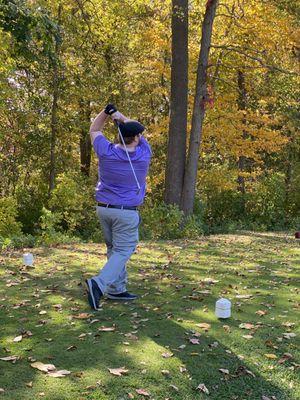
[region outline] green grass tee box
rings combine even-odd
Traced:
[[[220,400],[256,400],[260,399],[295,400],[300,398],[299,377],[299,268],[300,246],[288,235],[273,233],[266,234],[245,232],[235,235],[212,236],[195,241],[180,240],[176,241],[142,242],[128,264],[129,280],[128,289],[141,297],[136,301],[128,304],[104,299],[101,311],[91,311],[87,303],[83,281],[98,272],[105,261],[105,246],[101,244],[62,245],[52,248],[36,248],[31,250],[35,258],[35,269],[22,267],[22,251],[9,252],[1,255],[0,308],[0,359],[0,393],[3,399],[15,400],[44,399],[50,400],[85,399],[114,400],[136,399],[177,400],[211,399]],[[218,320],[214,313],[215,302],[222,296],[232,301],[232,317],[225,320]],[[31,366],[35,362],[54,365],[57,371],[65,370],[71,372],[63,377],[54,377]],[[2,360],[9,357],[12,361]]]

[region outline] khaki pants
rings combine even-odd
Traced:
[[[98,275],[95,276],[91,279],[94,279],[103,293],[118,294],[126,291],[127,276],[126,263],[135,250],[138,240],[138,229],[140,221],[139,212],[134,210],[116,209],[97,206],[97,214],[100,221],[107,249],[107,261]]]

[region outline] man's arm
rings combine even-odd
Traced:
[[[108,117],[108,115],[102,110],[96,117],[92,123],[89,130],[91,138],[92,143],[93,143],[96,137],[100,135],[100,133],[98,132],[102,131],[103,128]]]

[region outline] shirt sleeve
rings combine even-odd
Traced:
[[[112,144],[109,140],[108,141],[102,133],[103,132],[96,132],[100,134],[95,139],[93,143],[94,150],[98,157],[104,156],[105,155],[109,153],[110,148]]]
[[[152,150],[150,145],[144,136],[141,136],[140,141],[140,145],[142,149],[146,152],[148,152],[152,157]]]

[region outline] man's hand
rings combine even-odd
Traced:
[[[114,121],[118,121],[123,122],[124,118],[124,117],[119,111],[115,111],[111,116],[112,120]]]
[[[117,108],[112,104],[107,104],[104,110],[105,114],[109,115],[111,116],[117,112]]]

